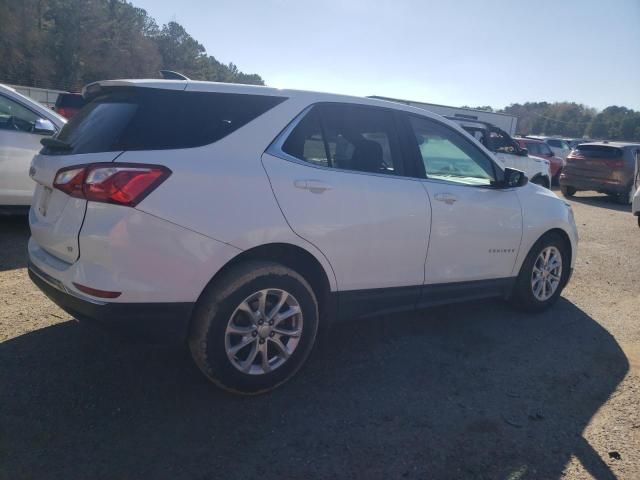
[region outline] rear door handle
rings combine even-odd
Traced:
[[[457,198],[455,195],[448,193],[439,193],[435,195],[435,200],[440,201],[450,205],[454,204],[457,200]]]
[[[331,190],[331,186],[322,181],[316,180],[295,180],[293,185],[297,188],[308,190],[314,193],[322,193],[327,190]]]

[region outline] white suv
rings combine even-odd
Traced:
[[[314,343],[319,324],[338,318],[351,318],[485,297],[503,297],[528,310],[541,310],[556,302],[573,269],[578,239],[571,209],[551,191],[529,183],[522,172],[501,168],[486,149],[457,125],[425,110],[379,100],[267,88],[192,81],[123,80],[94,83],[84,90],[90,101],[34,159],[30,175],[38,183],[30,215],[29,269],[32,280],[55,302],[74,316],[145,333],[156,339],[188,343],[195,361],[207,377],[226,390],[245,393],[265,392],[289,379],[305,361]]]

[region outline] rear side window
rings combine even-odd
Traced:
[[[282,149],[287,154],[316,165],[348,170],[395,175],[401,174],[401,158],[392,114],[388,110],[351,105],[326,104],[314,107],[299,123],[284,143]]]
[[[61,141],[71,145],[71,151],[65,150],[59,153],[72,154],[127,150],[155,150],[188,148],[206,145],[220,140],[285,100],[285,97],[204,92],[190,92],[143,88],[133,89],[117,89],[98,97],[89,103],[64,126],[57,138]],[[58,153],[52,150],[43,153]]]
[[[596,158],[616,158],[622,156],[623,152],[620,148],[607,146],[597,145],[578,145],[575,150],[577,154],[582,156]]]

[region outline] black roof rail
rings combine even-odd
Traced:
[[[168,70],[160,70],[159,72],[163,79],[168,80],[178,80],[189,81],[190,79],[183,74],[174,71]]]

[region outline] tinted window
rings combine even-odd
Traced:
[[[56,107],[61,108],[59,107],[65,108],[67,107],[80,109],[85,103],[84,98],[79,94],[60,94],[56,101]]]
[[[283,145],[282,150],[287,153],[295,157],[309,162],[316,165],[325,166],[331,166],[328,159],[322,133],[319,115],[316,108],[302,119]]]
[[[595,158],[614,158],[622,156],[623,153],[621,149],[615,147],[596,145],[580,145],[575,148],[575,153],[579,155]]]
[[[440,180],[444,180],[469,185],[488,185],[495,179],[493,165],[489,158],[485,155],[470,142],[457,132],[435,121],[419,117],[410,116],[410,122],[419,152],[422,159],[427,177]]]
[[[564,149],[569,147],[567,143],[561,140],[557,139],[547,139],[547,144],[555,148],[560,148]]]
[[[539,144],[536,144],[539,146],[540,152],[541,154],[546,155],[553,155],[553,153],[547,144],[543,143]]]
[[[218,141],[283,101],[285,97],[201,92],[190,92],[143,88],[139,89],[116,89],[112,92],[98,97],[87,105],[64,126],[57,139],[71,144],[73,150],[62,153],[91,153],[107,151],[176,149],[201,146]]]
[[[36,120],[37,120],[41,117],[20,104],[4,96],[0,95],[0,130],[11,130],[31,133],[34,129]]]
[[[541,144],[531,142],[525,144],[525,148],[527,149],[529,154],[536,155],[542,154],[540,146]]]
[[[387,110],[349,105],[331,105],[316,106],[296,127],[283,145],[283,151],[297,158],[319,165],[342,169],[387,174],[399,174],[401,170],[401,158],[398,151],[398,144],[392,116]]]

